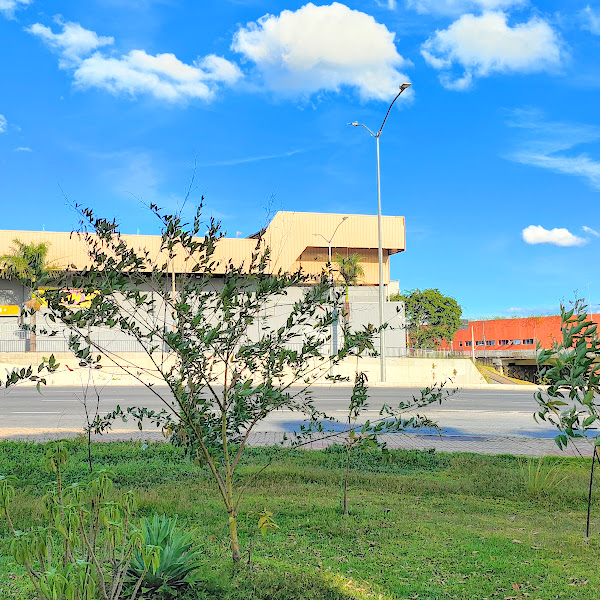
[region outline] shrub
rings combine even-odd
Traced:
[[[200,548],[193,540],[194,533],[185,533],[177,527],[177,519],[165,516],[154,515],[151,519],[145,518],[141,523],[141,530],[143,538],[143,545],[134,554],[128,571],[133,583],[142,578],[142,592],[150,594],[150,597],[174,596],[196,581],[195,573],[200,563]],[[148,559],[148,548],[160,548],[159,559],[147,569]]]
[[[106,469],[95,470],[84,482],[78,482],[65,486],[62,474],[69,457],[64,440],[48,444],[45,460],[46,471],[55,473],[56,480],[44,498],[46,525],[23,531],[16,530],[10,515],[10,504],[15,495],[14,478],[0,475],[0,509],[6,519],[12,538],[10,548],[15,561],[24,567],[40,600],[120,600],[126,597],[130,600],[138,599],[143,577],[146,572],[158,564],[160,547],[145,545],[142,531],[135,527],[132,520],[135,509],[135,498],[131,492],[125,493],[119,501],[113,499],[113,486],[112,473]],[[143,555],[143,570],[128,592],[124,591],[129,566],[136,551]]]

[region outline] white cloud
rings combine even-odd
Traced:
[[[583,238],[579,237],[571,233],[565,228],[556,228],[548,230],[539,225],[531,225],[522,230],[522,239],[528,244],[539,244],[546,243],[563,247],[580,246],[588,242]]]
[[[600,161],[592,158],[587,153],[573,154],[566,154],[570,149],[582,144],[589,144],[600,140],[600,127],[587,125],[558,122],[544,122],[538,112],[521,110],[513,112],[513,119],[507,124],[525,130],[528,134],[528,139],[524,140],[516,150],[505,157],[511,160],[524,164],[548,169],[557,172],[586,178],[593,187],[600,189]]]
[[[114,44],[114,38],[102,36],[75,23],[62,23],[63,31],[57,34],[47,27],[38,23],[26,30],[41,38],[47,45],[60,54],[59,67],[73,70],[74,84],[81,88],[99,88],[115,93],[124,93],[134,96],[138,94],[149,94],[159,99],[172,102],[195,98],[207,100],[212,99],[219,84],[231,84],[243,76],[237,65],[213,54],[199,58],[191,64],[184,63],[171,53],[152,55],[137,49],[121,56],[108,55],[96,49]]]
[[[446,15],[460,15],[470,11],[487,10],[501,10],[526,5],[529,0],[406,0],[407,7],[415,9],[418,13],[428,13]]]
[[[558,67],[563,62],[564,52],[560,39],[548,23],[535,17],[525,23],[517,24],[512,27],[507,23],[507,15],[502,12],[486,12],[482,15],[465,14],[444,30],[439,30],[421,46],[421,54],[432,67],[444,71],[440,76],[441,83],[450,89],[464,90],[471,85],[473,77],[488,76],[493,73],[521,72],[523,73],[547,70]],[[451,71],[455,64],[463,68],[463,74],[457,78]]]
[[[597,231],[587,226],[583,226],[582,228],[584,232],[585,232],[594,236],[595,237],[600,237],[600,233]]]
[[[31,148],[27,147],[18,147],[13,150],[16,152],[32,152]]]
[[[397,70],[410,63],[399,54],[394,43],[395,34],[366,13],[351,9],[342,4],[335,2],[330,5],[319,6],[309,3],[296,11],[284,10],[278,15],[265,15],[257,21],[240,28],[235,34],[232,48],[254,63],[266,89],[287,96],[307,96],[322,91],[338,92],[343,87],[356,88],[363,99],[389,100],[408,77]]]
[[[54,33],[50,28],[39,23],[38,22],[25,30],[39,37],[47,45],[61,55],[60,65],[65,68],[77,64],[83,57],[100,47],[114,44],[114,37],[99,36],[96,32],[83,28],[79,23],[67,22],[62,25],[62,33]]]
[[[7,127],[7,122],[6,118],[2,115],[0,113],[0,133],[4,133],[6,131]]]
[[[15,11],[20,8],[24,8],[32,2],[32,0],[0,0],[0,12],[6,16],[10,18],[14,16]]]
[[[195,98],[206,100],[212,99],[219,83],[232,84],[243,76],[238,66],[222,58],[212,54],[197,60],[191,65],[181,62],[174,54],[166,53],[153,56],[142,50],[133,50],[129,54],[116,58],[97,53],[82,61],[75,71],[74,80],[76,85],[83,88],[95,87],[102,88],[114,93],[127,93],[134,96],[140,93],[147,93],[157,98],[173,102]]]
[[[397,0],[375,0],[376,3],[381,7],[387,8],[390,10],[395,10],[397,7]]]
[[[600,11],[593,10],[589,5],[579,12],[582,19],[582,27],[587,30],[596,35],[600,35]]]

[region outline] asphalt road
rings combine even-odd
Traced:
[[[508,437],[516,436],[553,437],[557,434],[552,427],[535,423],[533,416],[537,406],[533,397],[536,388],[532,386],[522,390],[506,390],[463,389],[441,405],[437,404],[418,411],[436,421],[446,435],[478,435]],[[48,432],[71,429],[76,430],[80,429],[86,424],[81,387],[49,387],[41,390],[41,394],[31,387],[16,387],[0,391],[0,438],[17,429],[28,429]],[[101,391],[99,413],[104,414],[113,410],[117,406],[142,406],[158,410],[165,406],[152,392],[140,386],[107,386]],[[317,408],[337,419],[344,420],[351,391],[350,387],[313,387],[313,397]],[[377,418],[380,406],[385,403],[392,406],[419,393],[419,388],[375,387],[370,389],[369,406],[363,417],[373,420]],[[257,431],[268,432],[296,431],[301,423],[301,416],[290,411],[277,411],[261,423]],[[136,425],[119,423],[115,425],[114,431],[135,430]],[[155,387],[167,401],[170,396],[166,387]],[[90,411],[95,412],[95,398],[89,398],[88,405]]]

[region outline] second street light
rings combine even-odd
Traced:
[[[331,238],[327,239],[324,235],[317,233],[313,233],[314,236],[323,238],[328,243],[328,266],[331,280],[331,284],[333,287],[332,264],[332,242],[339,227],[349,218],[345,215],[332,233]],[[334,323],[332,323],[332,330],[330,346],[331,350],[331,355],[337,354],[337,310],[336,312],[336,319]],[[333,365],[330,358],[330,375],[333,375]]]
[[[379,139],[387,119],[394,104],[399,97],[407,88],[411,86],[411,83],[404,83],[398,87],[400,90],[392,102],[378,131],[375,133],[369,129],[366,125],[355,122],[348,124],[357,127],[362,127],[366,129],[372,137],[376,137],[377,157],[377,185],[378,207],[378,255],[379,277],[379,303],[380,347],[380,381],[386,381],[385,339],[384,330],[382,327],[384,323],[384,293],[383,270],[382,226],[381,194],[380,177],[380,160]]]

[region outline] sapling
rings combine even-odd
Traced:
[[[597,324],[590,320],[585,303],[577,298],[569,311],[561,302],[560,308],[562,339],[554,341],[551,349],[542,349],[538,343],[537,364],[541,371],[541,376],[548,385],[547,389],[536,392],[535,397],[540,409],[533,417],[549,423],[556,427],[560,433],[555,438],[556,443],[562,450],[575,439],[587,439],[593,445],[588,498],[588,505],[586,529],[586,537],[589,537],[590,519],[594,466],[596,460],[600,460],[598,449],[600,445],[600,413],[598,401],[600,390],[600,341],[597,329]]]
[[[383,434],[397,434],[410,430],[424,428],[431,428],[440,432],[438,425],[427,417],[419,414],[407,416],[411,412],[436,402],[440,403],[457,392],[456,388],[447,388],[448,383],[452,383],[452,379],[421,389],[419,397],[413,396],[410,400],[402,401],[395,408],[384,403],[379,412],[379,417],[374,420],[367,419],[363,424],[357,423],[361,416],[368,408],[368,399],[367,376],[362,371],[356,375],[348,410],[347,421],[343,432],[344,446],[346,453],[343,483],[342,504],[343,515],[348,515],[348,484],[351,462],[351,453],[356,450],[371,453],[376,451],[387,452],[387,443],[379,437]]]
[[[200,208],[190,224],[177,215],[165,214],[153,204],[150,211],[159,219],[162,232],[157,253],[131,245],[118,229],[116,222],[96,217],[91,209],[79,207],[83,222],[80,237],[87,249],[90,264],[65,270],[65,282],[45,292],[48,335],[68,330],[70,348],[84,364],[96,355],[107,357],[128,375],[147,387],[163,404],[164,411],[151,411],[144,407],[117,407],[109,416],[95,420],[94,431],[106,431],[115,418],[133,418],[139,423],[148,416],[167,433],[179,437],[212,475],[228,521],[231,552],[234,563],[242,558],[238,536],[238,510],[250,478],[241,478],[237,468],[253,432],[273,411],[284,409],[300,412],[314,425],[322,418],[306,388],[346,358],[374,352],[372,338],[378,329],[369,326],[353,332],[347,323],[342,323],[343,342],[335,353],[329,353],[331,331],[342,303],[341,293],[333,289],[331,268],[315,278],[300,271],[286,273],[276,270],[264,240],[259,235],[250,259],[244,264],[218,260],[215,253],[222,234],[216,221],[202,222]],[[117,331],[136,342],[149,366],[114,353],[91,333],[100,328]],[[90,301],[74,310],[67,301],[71,288],[79,289]],[[279,310],[279,325],[271,326],[261,317],[266,309]],[[307,435],[319,429],[311,426],[302,432]],[[13,376],[16,381],[27,378],[27,373]],[[291,300],[290,293],[301,290],[300,295]],[[155,383],[166,384],[167,392]],[[176,261],[184,268],[173,269]]]

